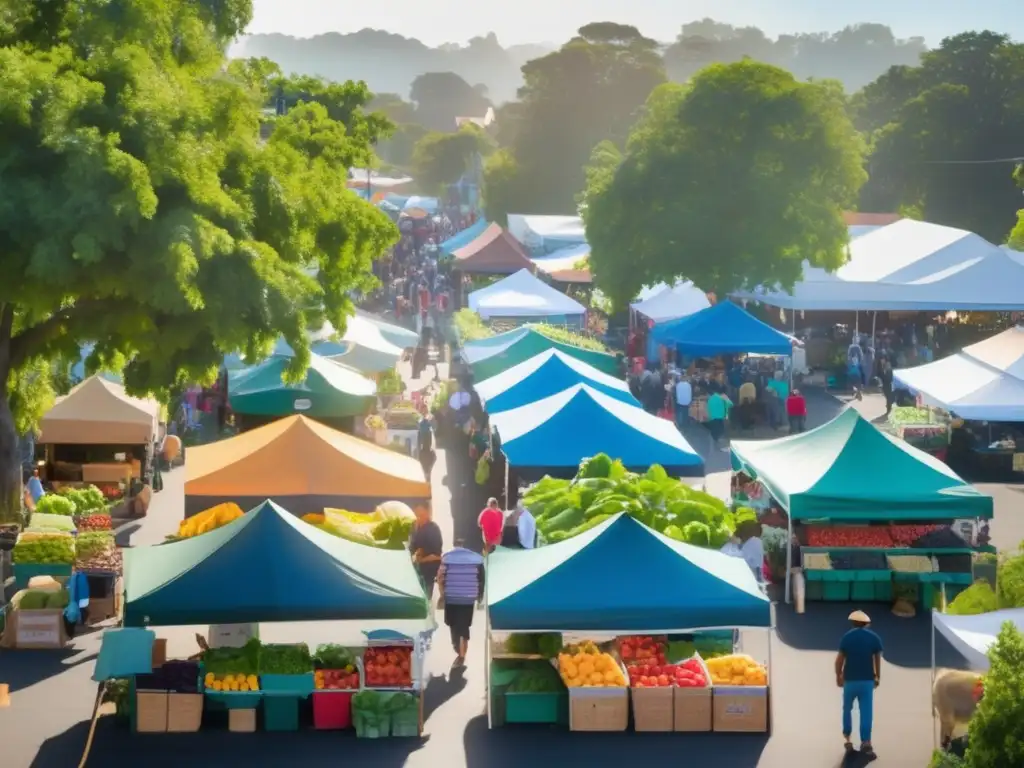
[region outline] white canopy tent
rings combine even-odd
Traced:
[[[581,217],[576,216],[508,214],[507,230],[516,240],[529,249],[535,251],[550,248],[558,248],[586,242],[585,226]]]
[[[586,308],[580,303],[545,283],[525,269],[521,270],[489,286],[470,293],[468,297],[469,307],[484,319],[496,317],[534,317],[578,316],[585,314]]]
[[[1004,622],[1010,622],[1024,633],[1024,609],[1008,609],[978,615],[958,616],[940,613],[936,611],[932,611],[933,640],[933,669],[934,667],[934,632],[938,631],[967,661],[972,669],[983,671],[989,669],[988,651],[995,642]]]
[[[659,291],[631,305],[631,309],[643,315],[656,323],[664,322],[682,317],[688,316],[711,306],[706,294],[689,281],[679,283],[672,287],[666,285]]]
[[[966,347],[959,353],[932,363],[893,372],[895,381],[918,395],[928,404],[951,412],[964,419],[982,421],[1024,422],[1024,328],[1017,326],[979,343]]]
[[[851,240],[849,261],[834,273],[804,264],[804,277],[789,294],[780,290],[760,289],[735,293],[736,298],[760,301],[770,305],[793,310],[936,311],[951,310],[1004,311],[1024,310],[1024,265],[1005,250],[968,231],[918,221],[902,220]]]
[[[575,270],[580,263],[589,262],[591,247],[585,243],[561,248],[547,255],[531,259],[537,268],[549,275]]]

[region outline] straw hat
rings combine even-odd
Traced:
[[[865,624],[870,623],[870,619],[868,615],[862,611],[858,610],[849,615],[848,620],[852,622],[865,623]]]

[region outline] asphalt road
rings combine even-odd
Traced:
[[[241,735],[215,729],[192,735],[133,735],[102,718],[88,765],[115,768],[121,766],[264,766],[275,768],[286,765],[409,768],[518,768],[533,759],[548,764],[623,766],[640,759],[663,762],[670,754],[690,765],[722,765],[731,768],[829,768],[843,764],[840,743],[840,699],[831,673],[835,647],[846,626],[846,615],[857,606],[870,612],[886,646],[882,685],[876,698],[875,743],[879,768],[925,768],[933,745],[930,706],[930,642],[927,616],[899,620],[880,604],[862,605],[815,603],[800,617],[784,606],[776,606],[777,629],[770,639],[775,720],[772,736],[704,734],[572,734],[546,728],[510,728],[488,731],[484,714],[482,639],[477,630],[464,673],[450,673],[452,657],[442,624],[428,659],[426,739],[421,740],[358,741],[349,734],[305,732],[294,734],[261,733]],[[0,766],[7,768],[74,768],[84,751],[95,688],[90,678],[100,633],[79,637],[66,652],[0,651],[0,681],[11,684],[13,706],[0,712]],[[167,474],[165,490],[156,496],[149,516],[131,535],[132,545],[154,544],[175,528],[182,515],[183,469]],[[996,498],[995,542],[1002,548],[1015,547],[1024,537],[1024,525],[1017,513],[1021,489],[1003,485],[982,486]],[[447,503],[446,456],[441,452],[433,477],[436,516],[444,531],[472,529],[477,508]],[[261,625],[264,638],[335,642],[352,629],[323,622],[316,625]],[[699,428],[689,437],[709,461],[708,489],[721,495],[728,489],[728,454],[711,448]],[[192,627],[164,631],[172,656],[195,652]],[[828,419],[841,405],[825,394],[810,401],[812,425]],[[744,647],[755,656],[768,657],[768,633],[746,633]],[[881,413],[877,397],[855,404],[869,418]],[[940,665],[961,665],[955,652],[940,642]]]

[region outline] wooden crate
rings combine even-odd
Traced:
[[[679,732],[708,732],[712,730],[713,708],[713,699],[712,688],[674,688],[674,731]]]
[[[672,687],[631,688],[631,694],[634,728],[637,732],[669,732],[673,731],[674,715],[674,699]]]

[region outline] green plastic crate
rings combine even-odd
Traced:
[[[505,719],[507,723],[538,723],[555,724],[568,722],[568,696],[566,692],[507,692],[505,699]]]
[[[826,601],[848,602],[851,597],[851,582],[847,581],[827,581],[823,583],[823,599]]]
[[[879,581],[874,583],[873,586],[875,593],[874,600],[882,602],[892,602],[894,599],[893,588],[893,584],[891,580],[886,581]]]
[[[419,709],[416,707],[390,713],[390,737],[414,738],[419,736]]]
[[[853,572],[855,582],[876,582],[891,581],[892,576],[892,572],[888,570],[859,570]]]
[[[805,582],[805,599],[808,601],[819,601],[823,600],[824,588],[824,582],[819,580]]]
[[[844,582],[849,582],[853,580],[855,571],[837,570],[832,570],[828,571],[822,571],[823,576],[822,580],[827,583]]]
[[[264,727],[266,731],[277,732],[284,732],[297,731],[299,727],[299,697],[271,696],[263,699],[264,720]]]
[[[828,573],[831,571],[821,570],[804,570],[803,573],[805,578],[805,582],[818,582],[823,581],[825,577],[824,574]]]
[[[357,738],[365,738],[372,739],[388,737],[390,733],[390,716],[386,713],[378,714],[361,711],[354,708],[352,713],[353,723]]]
[[[17,590],[22,590],[27,588],[30,580],[37,576],[49,576],[64,583],[71,575],[73,566],[65,564],[42,564],[25,563],[12,565]]]
[[[850,599],[853,601],[875,601],[875,586],[874,582],[864,581],[856,581],[851,584],[850,593]]]

